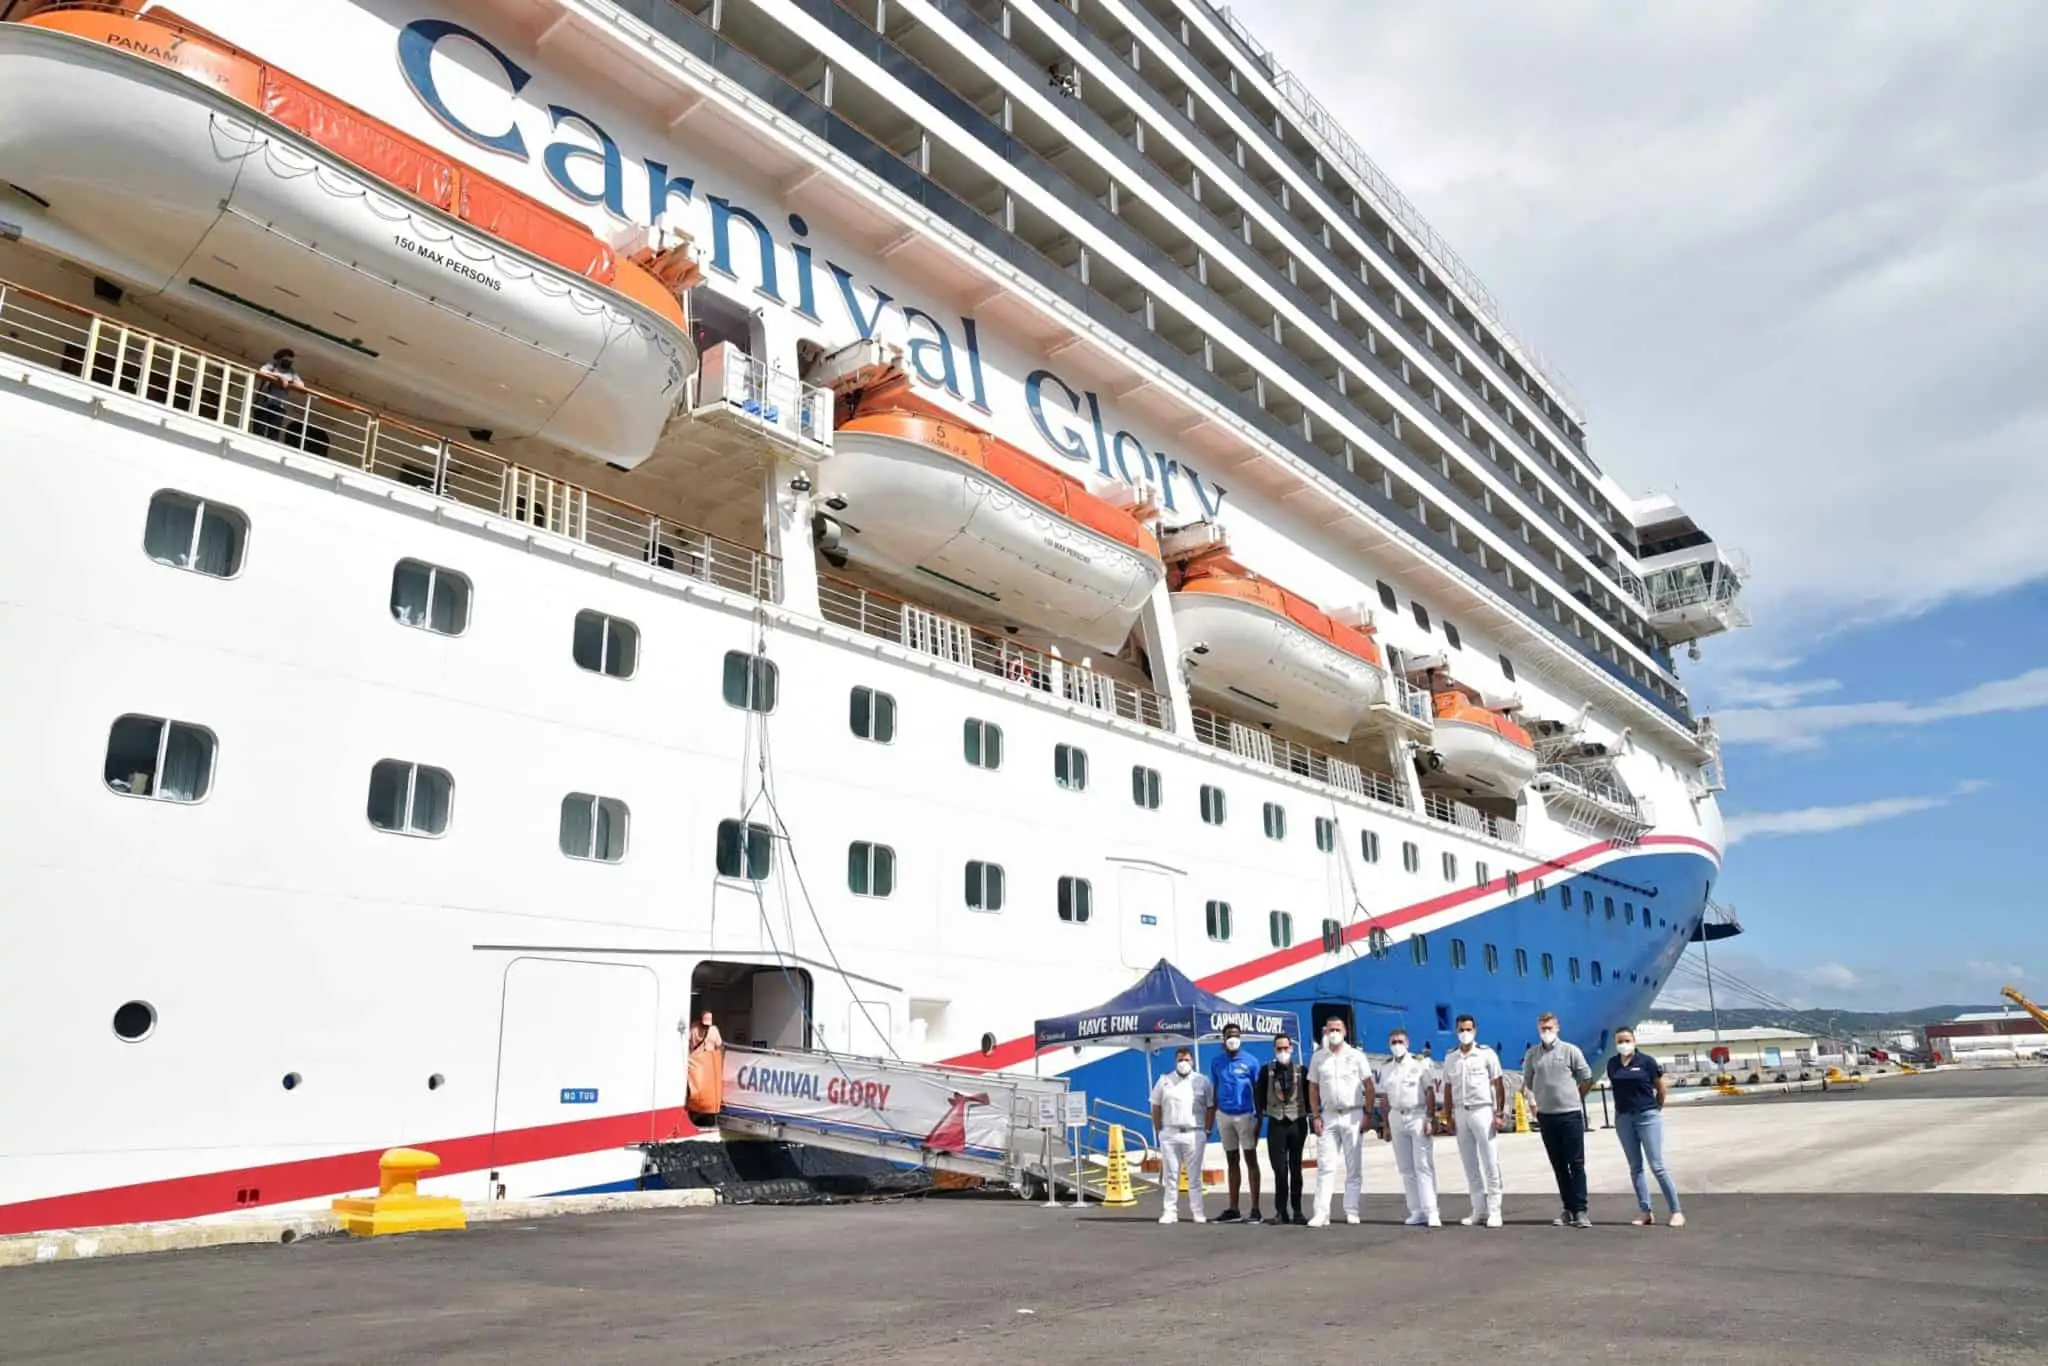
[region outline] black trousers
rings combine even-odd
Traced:
[[[1575,1215],[1588,1211],[1587,1178],[1585,1164],[1585,1119],[1582,1111],[1560,1113],[1539,1113],[1537,1117],[1539,1131],[1554,1174],[1564,1211]]]
[[[1274,1174],[1275,1192],[1274,1207],[1277,1212],[1300,1212],[1304,1195],[1302,1165],[1309,1124],[1308,1118],[1284,1119],[1269,1114],[1267,1121],[1268,1160]]]

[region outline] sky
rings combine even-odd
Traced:
[[[1751,628],[1707,641],[1684,678],[1725,739],[1730,847],[1715,898],[1738,909],[1746,931],[1715,954],[1715,966],[1794,1006],[1881,1009],[1994,1000],[2003,983],[2048,997],[2048,912],[2030,856],[2048,836],[2048,497],[2048,156],[2048,6],[2029,0],[1896,4],[1590,0],[1236,0],[1235,14],[1340,120],[1498,298],[1516,335],[1561,368],[1586,414],[1591,454],[1632,493],[1667,492],[1752,563]]]

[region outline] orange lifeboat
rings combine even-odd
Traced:
[[[22,218],[22,241],[146,293],[256,331],[263,344],[290,343],[301,350],[301,368],[320,384],[410,395],[419,417],[493,431],[499,441],[529,436],[627,469],[645,458],[680,405],[697,360],[677,298],[642,267],[620,258],[581,223],[213,36],[163,16],[104,5],[54,5],[0,26],[0,178],[36,196],[8,213]]]
[[[1500,710],[1486,707],[1458,687],[1437,689],[1431,696],[1435,722],[1434,750],[1445,773],[1472,785],[1504,794],[1513,794],[1534,778],[1539,765],[1529,733]]]
[[[1174,568],[1172,609],[1192,688],[1226,704],[1249,702],[1315,734],[1337,740],[1347,739],[1387,690],[1381,651],[1369,633],[1341,623],[1302,596],[1260,577],[1219,549],[1205,552]]]
[[[1098,650],[1112,651],[1124,645],[1144,604],[1165,573],[1155,536],[1133,513],[1089,492],[1081,482],[935,407],[899,375],[858,395],[851,416],[838,424],[823,502],[838,523],[837,548],[850,560],[885,578]]]

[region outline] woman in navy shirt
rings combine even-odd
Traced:
[[[1616,1108],[1616,1130],[1626,1155],[1640,1212],[1633,1224],[1644,1226],[1655,1224],[1650,1189],[1645,1173],[1645,1163],[1656,1178],[1668,1206],[1670,1226],[1679,1227],[1686,1223],[1675,1186],[1663,1160],[1662,1108],[1666,1099],[1667,1083],[1662,1066],[1654,1057],[1637,1051],[1633,1029],[1622,1028],[1615,1035],[1616,1052],[1607,1062],[1607,1075]]]

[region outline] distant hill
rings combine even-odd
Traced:
[[[2000,1005],[1937,1005],[1914,1009],[1891,1011],[1853,1011],[1818,1008],[1789,1012],[1750,1008],[1723,1008],[1718,1014],[1723,1029],[1774,1026],[1810,1029],[1824,1028],[1831,1017],[1837,1034],[1862,1035],[1906,1030],[1953,1019],[1963,1013],[2000,1010]],[[1669,1020],[1675,1028],[1685,1030],[1710,1028],[1715,1017],[1707,1010],[1667,1010],[1659,1008],[1648,1012],[1654,1018]]]

